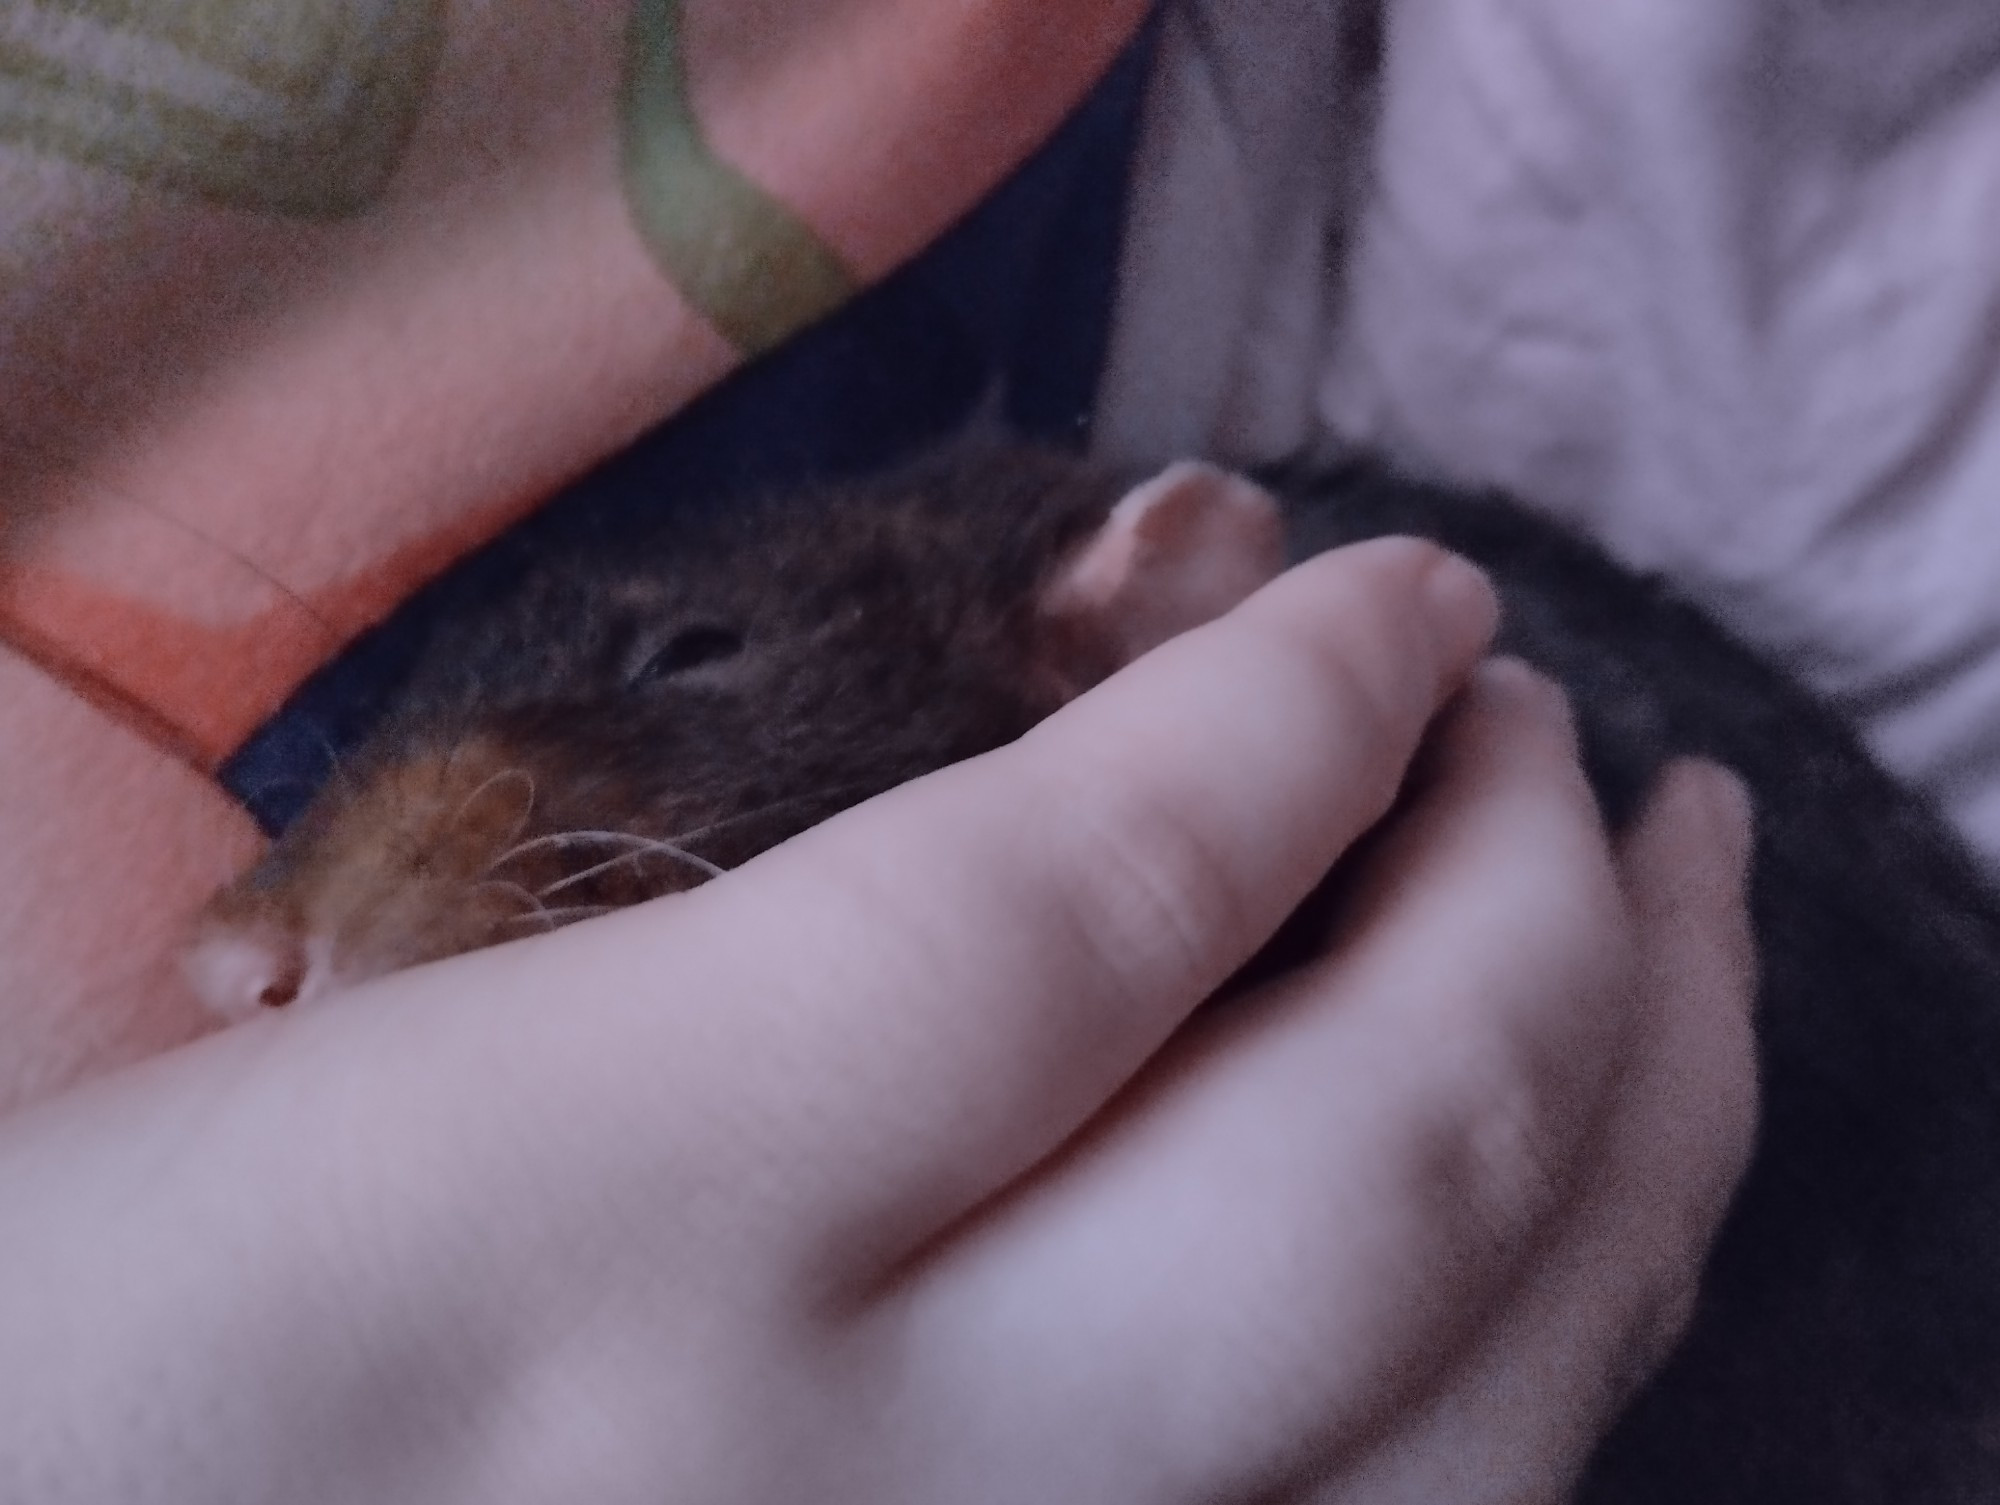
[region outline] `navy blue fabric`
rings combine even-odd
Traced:
[[[333,756],[360,739],[419,651],[432,620],[507,583],[546,541],[572,529],[600,528],[669,506],[724,506],[747,492],[880,469],[959,432],[985,401],[994,401],[1010,430],[1045,442],[1080,446],[1086,437],[1107,342],[1131,160],[1154,28],[1149,24],[1044,147],[922,256],[832,316],[746,368],[560,494],[501,539],[462,561],[313,677],[220,770],[221,783],[274,835],[294,818],[328,774]]]

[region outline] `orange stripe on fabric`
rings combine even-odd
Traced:
[[[466,515],[445,529],[406,545],[346,579],[299,596],[267,581],[268,606],[230,621],[208,621],[116,591],[71,570],[31,563],[0,568],[0,640],[175,757],[210,773],[354,632],[384,617],[416,586],[529,509],[516,501]]]

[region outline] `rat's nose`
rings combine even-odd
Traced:
[[[305,982],[307,962],[303,940],[293,933],[269,930],[248,931],[218,927],[199,938],[185,956],[186,973],[197,994],[210,1009],[230,1020],[246,1019],[263,1008],[284,1006],[296,1000]]]

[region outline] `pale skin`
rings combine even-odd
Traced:
[[[1679,1330],[1703,1253],[1748,1153],[1754,1108],[1744,797],[1719,769],[1677,764],[1622,844],[1600,831],[1559,694],[1515,664],[1484,665],[1494,609],[1481,581],[1430,546],[1395,539],[1335,552],[1288,573],[1220,620],[1159,648],[1013,746],[897,790],[686,896],[388,978],[309,1013],[258,1021],[61,1095],[0,1124],[0,1498],[11,1500],[779,1502],[1556,1501],[1620,1398]],[[1391,827],[1369,849],[1330,949],[1305,971],[1205,1015],[1195,1010],[1389,805],[1428,727],[1434,732]]]

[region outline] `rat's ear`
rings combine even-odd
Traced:
[[[1067,699],[1173,636],[1218,617],[1280,572],[1284,563],[1283,523],[1277,502],[1254,482],[1202,462],[1181,460],[1130,491],[1115,505],[1105,523],[1059,566],[1039,600],[1038,667]]]

